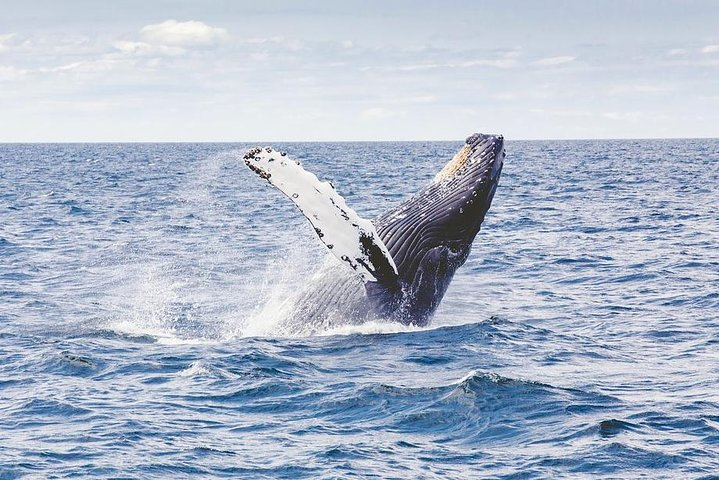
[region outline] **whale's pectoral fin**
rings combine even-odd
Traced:
[[[321,241],[325,244],[332,254],[353,269],[366,282],[379,282],[386,285],[396,283],[398,277],[396,266],[387,248],[380,238],[372,222],[358,216],[356,212],[347,206],[343,197],[339,195],[330,183],[321,181],[313,174],[305,170],[300,163],[269,147],[252,149],[245,154],[244,159],[249,168],[280,190],[291,199],[310,222]]]

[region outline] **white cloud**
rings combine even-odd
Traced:
[[[380,70],[389,71],[400,71],[404,72],[451,68],[489,67],[494,68],[505,69],[517,67],[519,64],[513,57],[508,58],[492,59],[481,59],[471,60],[455,63],[438,63],[416,64],[410,64],[397,66],[377,67],[361,67],[360,71]]]
[[[715,53],[719,53],[719,45],[707,45],[701,49],[701,52],[707,54]]]
[[[125,54],[140,56],[149,56],[160,55],[175,56],[185,54],[185,49],[180,47],[164,45],[155,45],[144,42],[126,41],[117,41],[112,44],[116,49]]]
[[[282,47],[282,49],[296,52],[305,48],[305,44],[301,41],[296,39],[291,39],[281,36],[274,36],[270,37],[251,37],[235,39],[235,43],[251,46]]]
[[[0,65],[0,81],[11,81],[18,80],[23,77],[27,74],[27,70],[21,69],[11,66],[6,66]]]
[[[256,44],[260,45],[267,44],[280,44],[286,42],[285,37],[281,36],[274,36],[272,37],[252,37],[241,39],[239,43],[249,44],[251,45]]]
[[[433,103],[437,100],[436,96],[432,95],[419,95],[421,96],[402,97],[398,97],[387,100],[386,104],[387,103],[402,104],[418,104]]]
[[[227,36],[227,32],[224,28],[212,27],[200,21],[192,21],[180,22],[171,19],[157,24],[146,25],[140,31],[143,40],[148,43],[170,46],[181,47],[212,46],[224,40]]]
[[[43,71],[53,72],[57,72],[70,71],[80,69],[88,63],[86,62],[80,61],[78,62],[74,62],[57,67],[51,68]]]
[[[179,56],[185,54],[189,48],[213,46],[227,38],[227,33],[225,29],[210,26],[200,21],[179,22],[175,20],[168,20],[163,22],[144,26],[140,31],[141,40],[119,40],[114,42],[113,46],[121,55],[137,57]],[[270,39],[254,39],[261,43],[268,41],[282,41],[282,37],[274,37]]]
[[[13,33],[9,33],[11,34],[4,34],[0,35],[0,52],[4,51],[9,49],[11,45],[13,37],[17,35]]]
[[[668,51],[667,50],[667,55],[672,56],[679,56],[687,54],[687,50],[682,48],[675,48]]]
[[[445,67],[450,65],[444,64],[411,64],[409,65],[404,65],[397,67],[388,67],[384,69],[386,70],[411,71],[426,70]],[[375,67],[364,67],[359,70],[363,70],[363,71],[375,69]]]
[[[56,67],[38,69],[38,73],[57,73],[61,74],[68,73],[77,73],[92,74],[105,73],[114,70],[124,62],[119,59],[114,58],[110,55],[106,55],[100,58],[74,62]]]
[[[521,48],[517,47],[504,53],[500,58],[490,59],[479,59],[471,60],[449,65],[455,67],[465,68],[478,66],[482,67],[505,68],[512,68],[518,65],[517,59],[521,54]]]
[[[556,56],[554,57],[543,58],[533,62],[534,65],[541,66],[553,66],[565,64],[573,62],[577,58],[573,56]]]
[[[511,68],[517,65],[517,62],[512,56],[504,58],[491,60],[473,60],[462,62],[452,66],[457,66],[463,68],[478,66],[490,67],[499,68]]]

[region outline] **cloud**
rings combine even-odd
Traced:
[[[43,72],[61,72],[77,70],[82,68],[88,63],[84,61],[77,61],[79,62],[74,62],[57,67],[46,69],[40,70]]]
[[[719,45],[707,45],[701,49],[701,52],[707,54],[715,53],[719,53]]]
[[[542,66],[553,66],[565,64],[570,63],[576,60],[576,56],[557,56],[553,57],[543,58],[533,62],[533,65]]]
[[[272,37],[251,37],[245,38],[240,40],[240,44],[241,43],[252,45],[276,44],[280,44],[286,42],[285,37],[281,36],[274,36]]]
[[[6,66],[0,65],[0,81],[11,81],[18,80],[23,77],[28,73],[27,70],[21,69],[11,66]]]
[[[178,47],[195,47],[212,46],[226,39],[228,35],[225,29],[216,27],[212,27],[200,21],[192,21],[180,22],[172,19],[156,24],[146,25],[140,31],[142,38],[146,43]]]
[[[681,48],[675,48],[668,51],[667,50],[667,55],[672,56],[681,56],[686,54],[688,50]]]
[[[127,56],[147,57],[168,56],[179,56],[187,53],[188,49],[214,46],[229,37],[226,30],[222,28],[212,27],[200,21],[179,22],[175,20],[168,20],[157,24],[146,25],[140,29],[140,40],[118,40],[112,44],[115,49]],[[274,37],[270,39],[255,39],[262,43],[268,41],[282,41],[282,37]]]
[[[437,101],[437,97],[433,95],[417,95],[419,96],[402,97],[398,97],[386,100],[386,103],[397,104],[418,104],[433,103]]]
[[[7,50],[9,50],[12,44],[12,39],[17,35],[13,33],[9,33],[11,34],[4,34],[0,35],[0,52]]]
[[[95,74],[109,72],[116,69],[119,66],[123,64],[123,60],[117,58],[110,55],[106,55],[100,58],[78,61],[56,67],[38,69],[37,73],[57,73],[61,74],[72,73]]]
[[[499,68],[511,68],[517,65],[517,61],[512,57],[507,57],[509,58],[505,58],[490,60],[472,60],[463,62],[456,64],[450,65],[464,68],[473,67],[477,66]]]
[[[452,65],[457,67],[464,68],[479,66],[482,67],[490,67],[503,69],[504,68],[512,68],[518,66],[517,58],[521,56],[521,48],[516,47],[504,53],[500,58],[490,59],[478,59],[465,61]]]
[[[514,68],[520,65],[514,57],[507,57],[496,59],[477,59],[458,62],[440,63],[409,64],[396,66],[389,66],[379,67],[369,66],[361,67],[359,71],[367,71],[376,70],[405,72],[422,71],[438,69],[458,68],[462,69],[466,68],[481,67],[504,69]]]
[[[445,67],[450,66],[447,64],[410,64],[394,67],[361,67],[360,70],[365,71],[380,69],[378,70],[399,71],[416,71],[427,70]]]
[[[274,36],[270,37],[251,37],[235,39],[236,43],[250,46],[273,47],[282,47],[282,49],[289,50],[295,52],[303,49],[305,45],[300,41],[296,39],[289,39],[283,36]]]
[[[117,41],[113,43],[113,47],[125,54],[140,56],[155,56],[157,55],[176,56],[184,54],[186,50],[180,47],[164,45],[155,45],[144,42],[128,41]]]

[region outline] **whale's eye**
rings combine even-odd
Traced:
[[[447,248],[450,254],[456,255],[461,253],[461,247],[455,243],[451,243],[447,245]]]

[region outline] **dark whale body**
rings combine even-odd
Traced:
[[[295,330],[299,324],[304,332],[344,324],[356,324],[375,319],[386,319],[419,326],[427,324],[441,301],[457,268],[464,263],[492,201],[499,181],[505,155],[503,136],[475,134],[467,138],[463,146],[432,182],[412,197],[384,213],[373,221],[376,231],[374,240],[360,232],[358,237],[359,249],[366,256],[353,263],[345,256],[336,255],[350,264],[356,272],[337,263],[325,266],[317,281],[310,282],[294,301],[291,318],[286,321],[288,330]],[[256,157],[251,150],[245,158],[248,165],[271,182],[269,170],[260,172],[253,162]],[[332,249],[316,224],[317,215],[310,215],[296,202],[312,223],[321,239]],[[364,267],[372,276],[355,274]],[[358,227],[349,219],[350,227]],[[288,194],[284,185],[279,187]],[[297,194],[287,196],[296,199]]]

